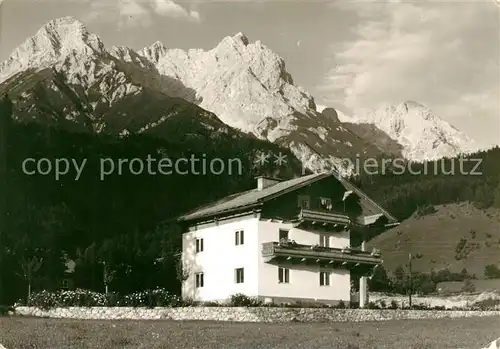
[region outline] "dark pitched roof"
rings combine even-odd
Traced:
[[[346,189],[355,192],[361,199],[361,204],[365,210],[374,214],[380,213],[386,216],[390,223],[394,223],[398,220],[378,205],[364,193],[346,180],[341,178],[336,172],[322,172],[296,178],[278,183],[261,190],[254,189],[239,193],[233,194],[215,202],[200,207],[178,218],[179,221],[188,221],[222,215],[243,209],[250,209],[276,197],[298,189],[330,176],[335,176]]]

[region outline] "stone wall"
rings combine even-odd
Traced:
[[[386,310],[308,308],[284,308],[262,307],[249,308],[243,307],[194,307],[172,308],[154,308],[110,307],[91,307],[87,308],[81,307],[56,308],[45,310],[33,307],[17,307],[15,311],[16,315],[41,317],[83,319],[106,319],[157,320],[161,319],[180,320],[202,320],[248,322],[269,322],[273,323],[296,322],[350,322],[373,321],[412,319],[462,318],[467,317],[500,316],[500,311],[456,311],[448,310],[444,311],[426,310]]]

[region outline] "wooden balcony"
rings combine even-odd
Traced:
[[[285,262],[295,264],[315,264],[324,267],[328,267],[337,268],[341,267],[350,269],[357,268],[369,270],[378,265],[382,264],[382,260],[379,252],[367,252],[359,250],[323,247],[299,244],[292,242],[283,243],[275,242],[267,242],[262,244],[262,256],[266,262],[276,262],[280,263]]]
[[[301,209],[301,210],[295,222],[294,222],[296,227],[304,227],[325,229],[329,230],[333,229],[337,229],[339,230],[344,229],[352,223],[348,215],[326,210],[314,209]]]

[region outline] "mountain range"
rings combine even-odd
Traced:
[[[312,95],[297,85],[286,69],[284,60],[258,41],[253,43],[242,33],[226,37],[211,51],[170,49],[158,42],[139,51],[124,47],[106,47],[100,38],[74,18],[64,17],[49,22],[17,48],[7,60],[0,64],[0,97],[6,92],[11,99],[0,99],[0,132],[0,160],[4,161],[3,209],[7,234],[2,234],[2,245],[13,249],[5,268],[0,268],[0,280],[9,280],[8,290],[0,294],[0,303],[7,304],[16,301],[27,285],[15,275],[19,257],[29,251],[44,251],[44,270],[37,286],[43,289],[56,287],[61,279],[61,250],[74,259],[98,253],[112,253],[115,264],[122,269],[111,287],[118,292],[133,292],[159,286],[175,290],[176,263],[157,264],[158,257],[171,256],[181,248],[181,230],[170,221],[199,205],[255,187],[255,176],[265,174],[286,178],[297,176],[305,166],[312,170],[329,166],[343,166],[342,159],[357,157],[402,157],[415,161],[455,156],[475,148],[474,142],[419,103],[407,101],[377,109],[365,115],[349,115],[336,108],[317,105]],[[426,273],[430,268],[459,270],[465,266],[480,277],[486,264],[495,263],[500,241],[495,231],[499,221],[500,195],[498,156],[500,148],[472,154],[482,161],[481,176],[437,173],[389,175],[362,173],[353,182],[401,221],[401,225],[374,238],[369,244],[382,250],[387,271],[392,272],[413,252],[421,257],[415,264],[415,269]],[[150,154],[173,159],[192,155],[223,159],[242,159],[241,175],[222,174],[161,176],[137,175],[127,171],[115,173],[104,181],[99,179],[99,159],[143,158]],[[28,157],[88,159],[88,166],[77,182],[72,174],[55,181],[52,176],[27,176],[18,165]],[[102,271],[89,266],[80,268],[80,288],[100,289]],[[255,161],[262,152],[286,154],[287,166],[258,166]],[[478,209],[459,206],[458,202],[472,202]],[[476,162],[465,162],[465,167],[469,172]]]
[[[313,170],[336,168],[346,174],[352,170],[342,159],[377,157],[385,155],[419,161],[456,156],[462,153],[469,153],[477,149],[473,140],[437,116],[428,108],[416,102],[409,101],[379,109],[365,115],[348,116],[333,108],[317,106],[313,96],[295,83],[282,58],[259,41],[251,43],[243,33],[226,37],[213,49],[206,51],[199,49],[184,50],[167,48],[160,41],[138,51],[125,47],[106,47],[97,35],[89,32],[84,24],[71,17],[62,17],[49,22],[17,48],[6,61],[0,64],[0,82],[14,102],[14,119],[27,122],[36,121],[75,131],[122,135],[133,133],[145,133],[168,139],[189,136],[196,137],[196,129],[203,128],[217,134],[222,133],[259,138],[290,149],[306,168]],[[189,123],[188,131],[179,124]]]

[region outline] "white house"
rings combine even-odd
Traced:
[[[280,303],[302,301],[314,301],[332,304],[341,301],[349,303],[351,299],[350,286],[352,277],[361,277],[361,303],[365,302],[366,278],[375,266],[383,263],[378,252],[351,248],[351,241],[362,242],[371,231],[398,224],[396,219],[350,183],[331,172],[309,175],[285,181],[263,177],[257,178],[257,188],[230,196],[199,208],[179,218],[185,226],[183,237],[183,265],[189,276],[183,284],[182,297],[200,301],[225,301],[232,295],[240,293],[270,302]]]

